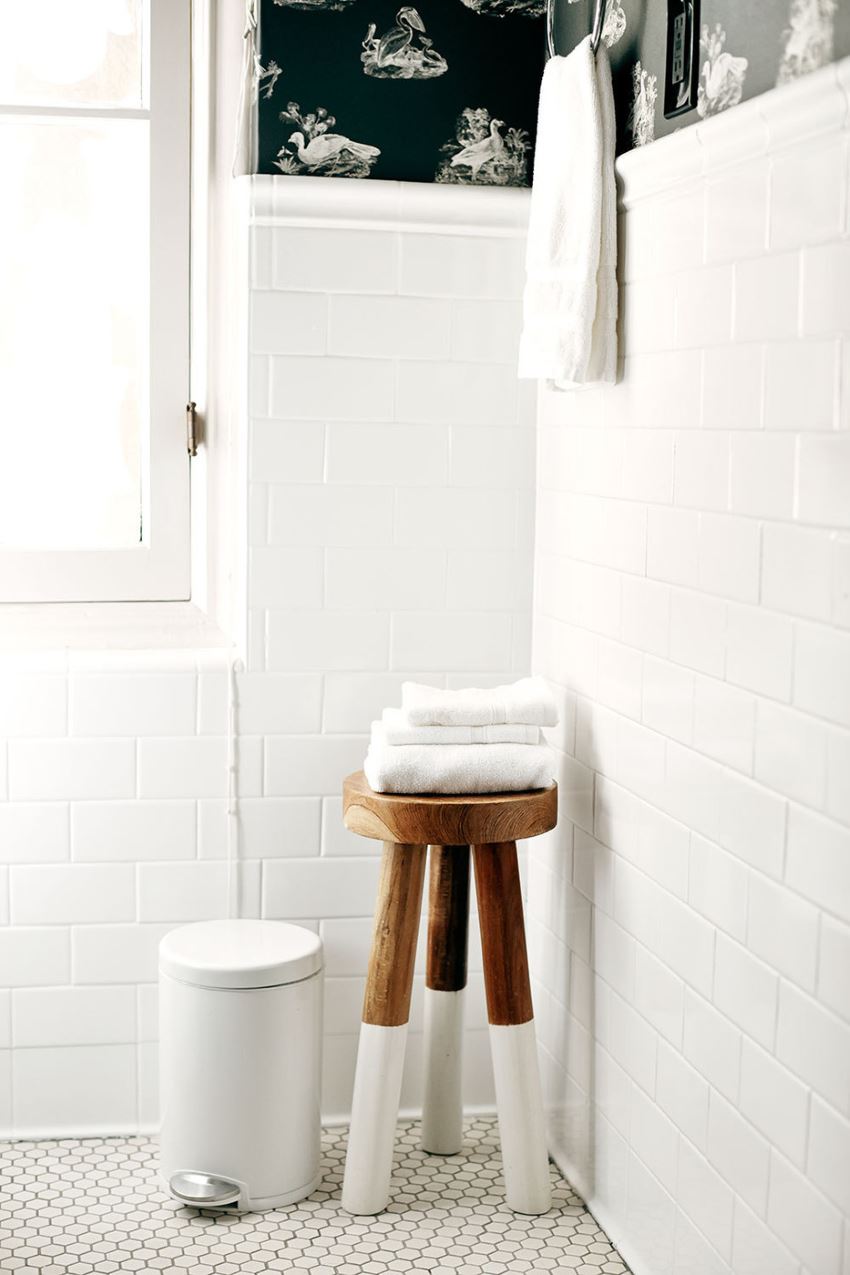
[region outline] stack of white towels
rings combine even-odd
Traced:
[[[549,786],[553,778],[553,757],[541,736],[541,728],[557,725],[557,709],[550,691],[541,678],[527,678],[510,685],[452,691],[409,682],[402,685],[402,708],[385,708],[381,721],[374,722],[363,772],[374,791],[398,794],[429,793],[464,794],[521,791]]]

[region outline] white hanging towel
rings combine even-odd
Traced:
[[[527,248],[523,331],[520,344],[519,377],[554,381],[558,388],[616,379],[616,324],[617,320],[616,247],[615,128],[610,66],[606,49],[601,45],[594,57],[589,35],[567,57],[552,56],[547,63],[542,79]]]

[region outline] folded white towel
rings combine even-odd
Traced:
[[[411,682],[402,683],[402,708],[412,726],[491,726],[501,724],[553,726],[557,723],[557,708],[551,693],[543,680],[536,677],[522,679],[512,684],[489,688],[469,688],[461,690],[445,690]]]
[[[616,379],[616,321],[617,315],[616,250],[615,130],[610,65],[604,45],[594,56],[588,36],[566,57],[554,56],[548,60],[542,79],[526,259],[527,277],[524,298],[524,327],[520,344],[519,377],[554,380],[559,386]]]
[[[540,742],[540,728],[535,725],[514,724],[414,726],[403,709],[385,708],[382,715],[382,722],[373,724],[373,732],[380,726],[380,734],[386,743],[394,746],[419,744],[424,745],[504,743],[536,744]]]
[[[423,793],[472,794],[518,791],[546,787],[552,782],[554,767],[552,754],[546,745],[507,744],[405,745],[392,747],[378,735],[372,735],[363,770],[372,789],[378,792],[401,794]]]

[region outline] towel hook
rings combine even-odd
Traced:
[[[596,0],[596,4],[591,39],[591,51],[595,55],[600,45],[605,18],[606,0]],[[547,0],[547,39],[549,57],[555,56],[554,23],[555,0]]]

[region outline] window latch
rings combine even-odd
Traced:
[[[190,458],[196,457],[197,453],[198,439],[198,417],[196,404],[193,400],[186,404],[186,431],[187,451]]]

